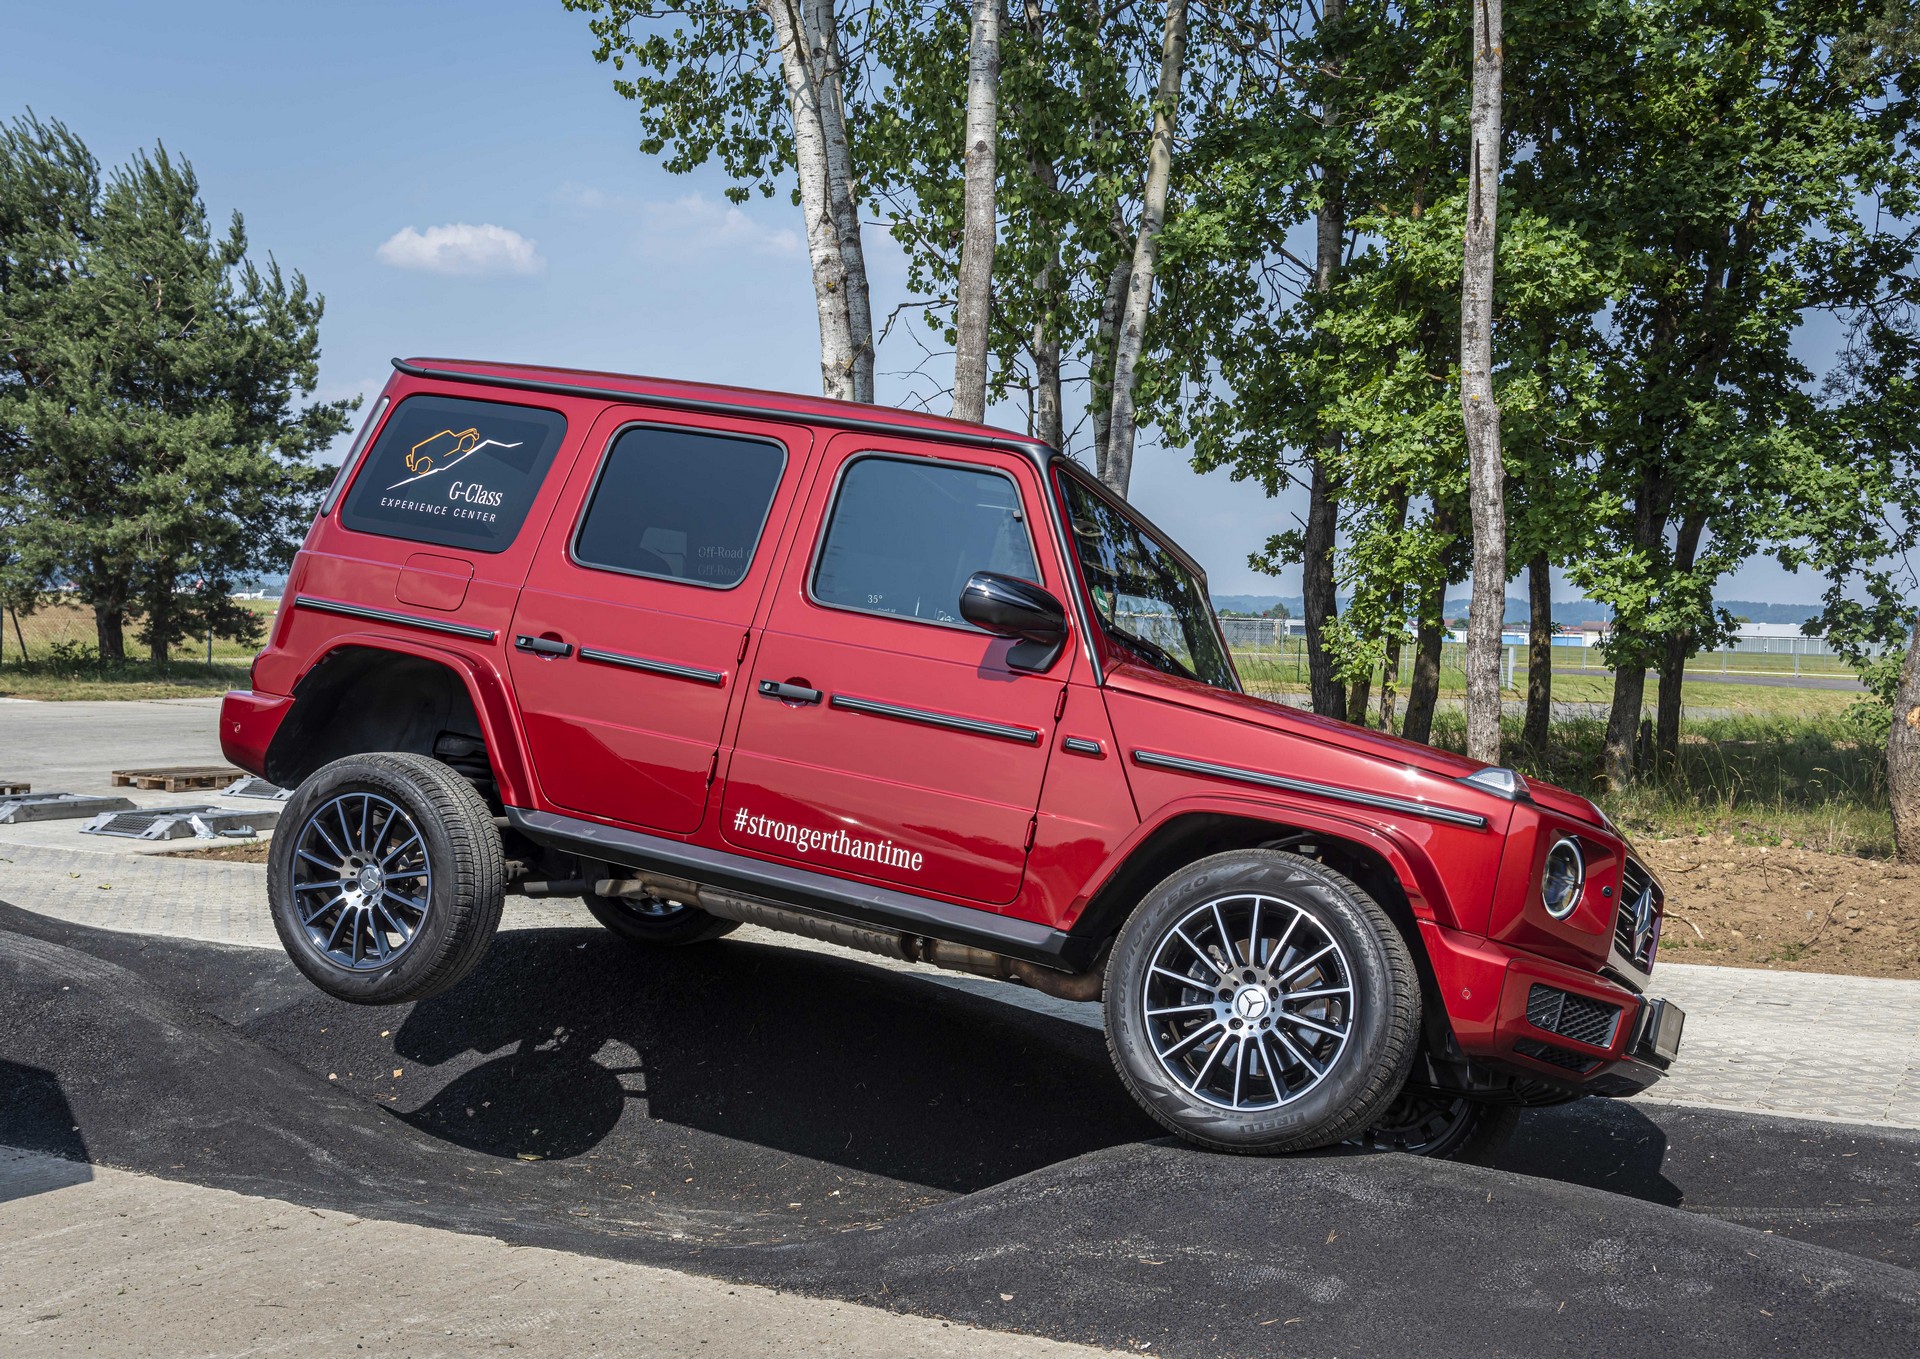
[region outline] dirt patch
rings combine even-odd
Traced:
[[[1672,961],[1920,980],[1920,870],[1870,858],[1814,852],[1795,845],[1761,846],[1736,843],[1727,836],[1698,836],[1640,843],[1637,847],[1657,873],[1669,896],[1660,957]]]
[[[270,850],[270,839],[258,838],[238,843],[201,848],[167,851],[163,853],[163,857],[175,857],[191,859],[264,864],[268,861]]]

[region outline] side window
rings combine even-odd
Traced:
[[[423,395],[404,399],[388,419],[356,478],[340,512],[341,524],[356,531],[487,553],[503,552],[516,538],[566,432],[565,418],[551,411],[500,403]]]
[[[585,566],[724,589],[736,586],[746,576],[785,466],[786,452],[778,443],[685,429],[634,426],[621,432],[610,447],[585,510],[573,547],[574,560]]]
[[[1006,474],[980,469],[869,455],[851,462],[843,473],[813,577],[812,597],[826,605],[963,626],[958,610],[961,589],[973,571],[987,570],[1038,581],[1038,571],[1016,484]]]

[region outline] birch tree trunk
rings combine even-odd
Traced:
[[[1501,754],[1500,663],[1506,581],[1506,530],[1499,412],[1493,394],[1491,349],[1501,126],[1502,0],[1475,0],[1468,213],[1465,235],[1461,319],[1461,400],[1469,454],[1469,486],[1473,544],[1473,581],[1467,640],[1467,755],[1497,764]]]
[[[1050,206],[1047,214],[1048,248],[1031,284],[1038,303],[1030,340],[1030,352],[1034,369],[1034,388],[1029,432],[1057,450],[1064,442],[1064,420],[1062,398],[1060,318],[1062,301],[1061,231]],[[1031,178],[1041,188],[1044,199],[1051,206],[1059,189],[1057,165],[1036,146],[1028,150],[1028,167]],[[1024,0],[1024,18],[1028,40],[1034,51],[1042,50],[1045,37],[1046,11],[1040,0]]]
[[[1129,485],[1137,427],[1135,400],[1136,367],[1142,351],[1170,183],[1172,143],[1182,81],[1187,34],[1187,0],[1168,0],[1160,78],[1156,99],[1140,226],[1125,301],[1115,343],[1112,416],[1109,427],[1103,481],[1117,494],[1125,498]]]
[[[793,127],[795,161],[814,287],[821,348],[822,391],[830,398],[871,401],[873,393],[873,341],[864,256],[860,245],[855,190],[841,94],[841,72],[833,0],[759,0],[774,29]]]
[[[1904,863],[1920,863],[1920,624],[1916,625],[1895,696],[1887,756],[1889,796],[1894,824],[1896,857]]]
[[[1310,457],[1309,505],[1303,541],[1303,589],[1310,695],[1313,711],[1322,716],[1345,717],[1346,699],[1343,685],[1335,678],[1325,636],[1338,611],[1334,566],[1340,496],[1332,464],[1341,444],[1339,431],[1329,430],[1320,436]],[[1343,252],[1346,231],[1343,172],[1338,163],[1321,164],[1321,201],[1316,214],[1316,255],[1312,286],[1314,293],[1324,295],[1332,289]],[[1321,26],[1338,24],[1344,18],[1345,0],[1324,0]],[[1323,129],[1336,126],[1337,102],[1329,97],[1320,110]]]
[[[973,0],[964,148],[963,240],[957,282],[955,374],[951,410],[955,418],[979,422],[985,418],[990,310],[996,237],[996,153],[1002,10],[1001,0]]]

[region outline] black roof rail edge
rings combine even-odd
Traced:
[[[975,433],[853,415],[819,414],[772,410],[756,404],[638,392],[622,389],[429,367],[397,357],[390,360],[395,370],[408,376],[562,395],[619,401],[694,412],[806,421],[815,421],[837,428],[906,437],[948,444],[994,448],[1021,453],[1045,470],[1059,454],[1043,441],[1010,434]]]

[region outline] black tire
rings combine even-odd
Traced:
[[[739,922],[723,919],[688,904],[652,897],[640,900],[589,893],[583,894],[583,902],[598,922],[626,942],[641,947],[675,947],[703,943],[723,937],[738,928]]]
[[[365,1005],[397,1004],[424,999],[454,986],[480,960],[497,929],[504,901],[505,867],[500,836],[487,804],[466,780],[438,760],[405,752],[354,755],[330,763],[305,780],[288,801],[271,843],[268,885],[274,925],[291,960],[316,986],[339,999]],[[379,883],[340,891],[340,904],[313,913],[312,900],[329,898],[328,875],[340,858],[336,888],[372,873]],[[426,891],[386,881],[388,877],[426,882]],[[417,847],[401,843],[408,832],[417,835]],[[317,860],[300,852],[317,845]],[[379,822],[390,808],[398,817]]]
[[[1275,1154],[1340,1143],[1373,1124],[1403,1088],[1416,1048],[1420,1008],[1418,981],[1406,944],[1379,905],[1349,879],[1315,861],[1279,851],[1253,849],[1218,854],[1185,867],[1152,890],[1123,927],[1107,966],[1105,1015],[1109,1047],[1124,1083],[1150,1115],[1182,1138],[1210,1148],[1244,1154]],[[1227,1069],[1213,1070],[1228,1042],[1234,1042],[1232,1101],[1220,1089]],[[1262,910],[1283,934],[1262,934]],[[1218,941],[1223,937],[1233,943],[1232,969]],[[1194,917],[1202,918],[1192,935],[1177,929]],[[1188,966],[1155,970],[1190,954]],[[1149,1007],[1190,1014],[1148,1016]],[[1210,947],[1215,955],[1203,965],[1197,956]]]
[[[1510,1104],[1493,1104],[1448,1092],[1408,1087],[1356,1141],[1371,1148],[1479,1165],[1493,1165],[1518,1123],[1519,1108]]]

